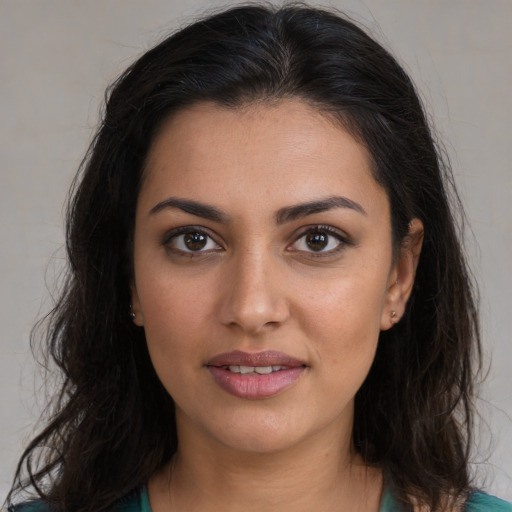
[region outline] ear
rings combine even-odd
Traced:
[[[133,323],[141,328],[144,324],[144,318],[141,309],[139,297],[134,281],[130,285],[131,294],[130,313]]]
[[[413,287],[423,241],[424,230],[422,222],[416,218],[409,223],[409,230],[408,234],[403,241],[398,257],[391,271],[386,299],[381,318],[381,330],[388,330],[402,318]]]

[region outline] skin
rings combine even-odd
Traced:
[[[169,118],[152,145],[137,206],[134,245],[134,279],[131,296],[136,325],[144,327],[149,350],[157,374],[175,402],[179,449],[172,463],[148,482],[153,511],[176,510],[352,510],[378,511],[383,480],[378,469],[366,467],[351,446],[354,398],[373,362],[380,330],[390,329],[402,315],[412,287],[421,244],[422,225],[418,220],[411,221],[410,238],[396,258],[392,248],[389,203],[385,192],[371,175],[368,151],[339,125],[297,99],[230,110],[206,103],[196,105]],[[227,392],[216,383],[206,364],[216,355],[234,350],[256,353],[266,350],[280,351],[305,363],[299,378],[280,393],[261,399],[240,398]],[[344,204],[291,219],[276,220],[277,213],[289,207],[334,197],[349,199]],[[223,218],[209,219],[174,206],[161,205],[171,197],[202,203],[221,211]],[[194,252],[180,229],[188,226],[188,233],[203,233],[207,244]],[[320,231],[328,246],[308,245],[307,233],[317,235]]]

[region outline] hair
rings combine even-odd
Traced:
[[[229,108],[295,98],[336,119],[370,151],[374,178],[386,190],[390,202],[393,239],[397,251],[406,238],[411,219],[419,218],[424,224],[424,241],[413,290],[403,319],[392,329],[381,333],[373,366],[355,398],[353,444],[367,464],[381,467],[405,511],[418,502],[438,511],[469,493],[471,482],[468,468],[473,427],[473,389],[481,354],[475,293],[462,249],[460,206],[447,160],[436,144],[414,85],[394,57],[345,16],[297,3],[281,7],[261,4],[238,6],[204,18],[166,38],[131,65],[108,90],[100,127],[74,181],[67,211],[66,239],[69,267],[62,293],[48,319],[44,349],[63,374],[62,384],[43,429],[26,448],[19,463],[9,499],[31,487],[57,511],[105,511],[122,496],[145,483],[153,473],[167,463],[177,449],[173,402],[157,377],[150,360],[143,330],[132,323],[129,314],[134,218],[137,199],[149,149],[162,123],[174,113],[204,100]]]

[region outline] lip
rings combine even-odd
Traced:
[[[307,367],[303,361],[277,351],[267,351],[252,353],[240,351],[233,351],[215,356],[205,365],[217,384],[225,391],[239,398],[252,399],[263,399],[279,394],[298,380]],[[228,366],[241,366],[256,367],[279,366],[286,367],[268,374],[260,375],[235,373],[229,370]]]
[[[264,351],[251,353],[237,350],[217,355],[207,362],[207,366],[229,366],[233,365],[244,366],[288,366],[290,367],[305,366],[304,362],[288,355],[277,351]]]

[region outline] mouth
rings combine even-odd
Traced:
[[[279,365],[265,366],[255,366],[231,365],[229,366],[220,367],[231,372],[240,374],[245,375],[267,375],[275,372],[289,369],[291,367]]]
[[[295,383],[307,368],[306,364],[302,361],[282,353],[274,351],[267,351],[255,353],[250,353],[239,351],[234,351],[216,356],[205,365],[217,383],[223,390],[236,397],[248,399],[261,399],[270,397],[280,393]]]

